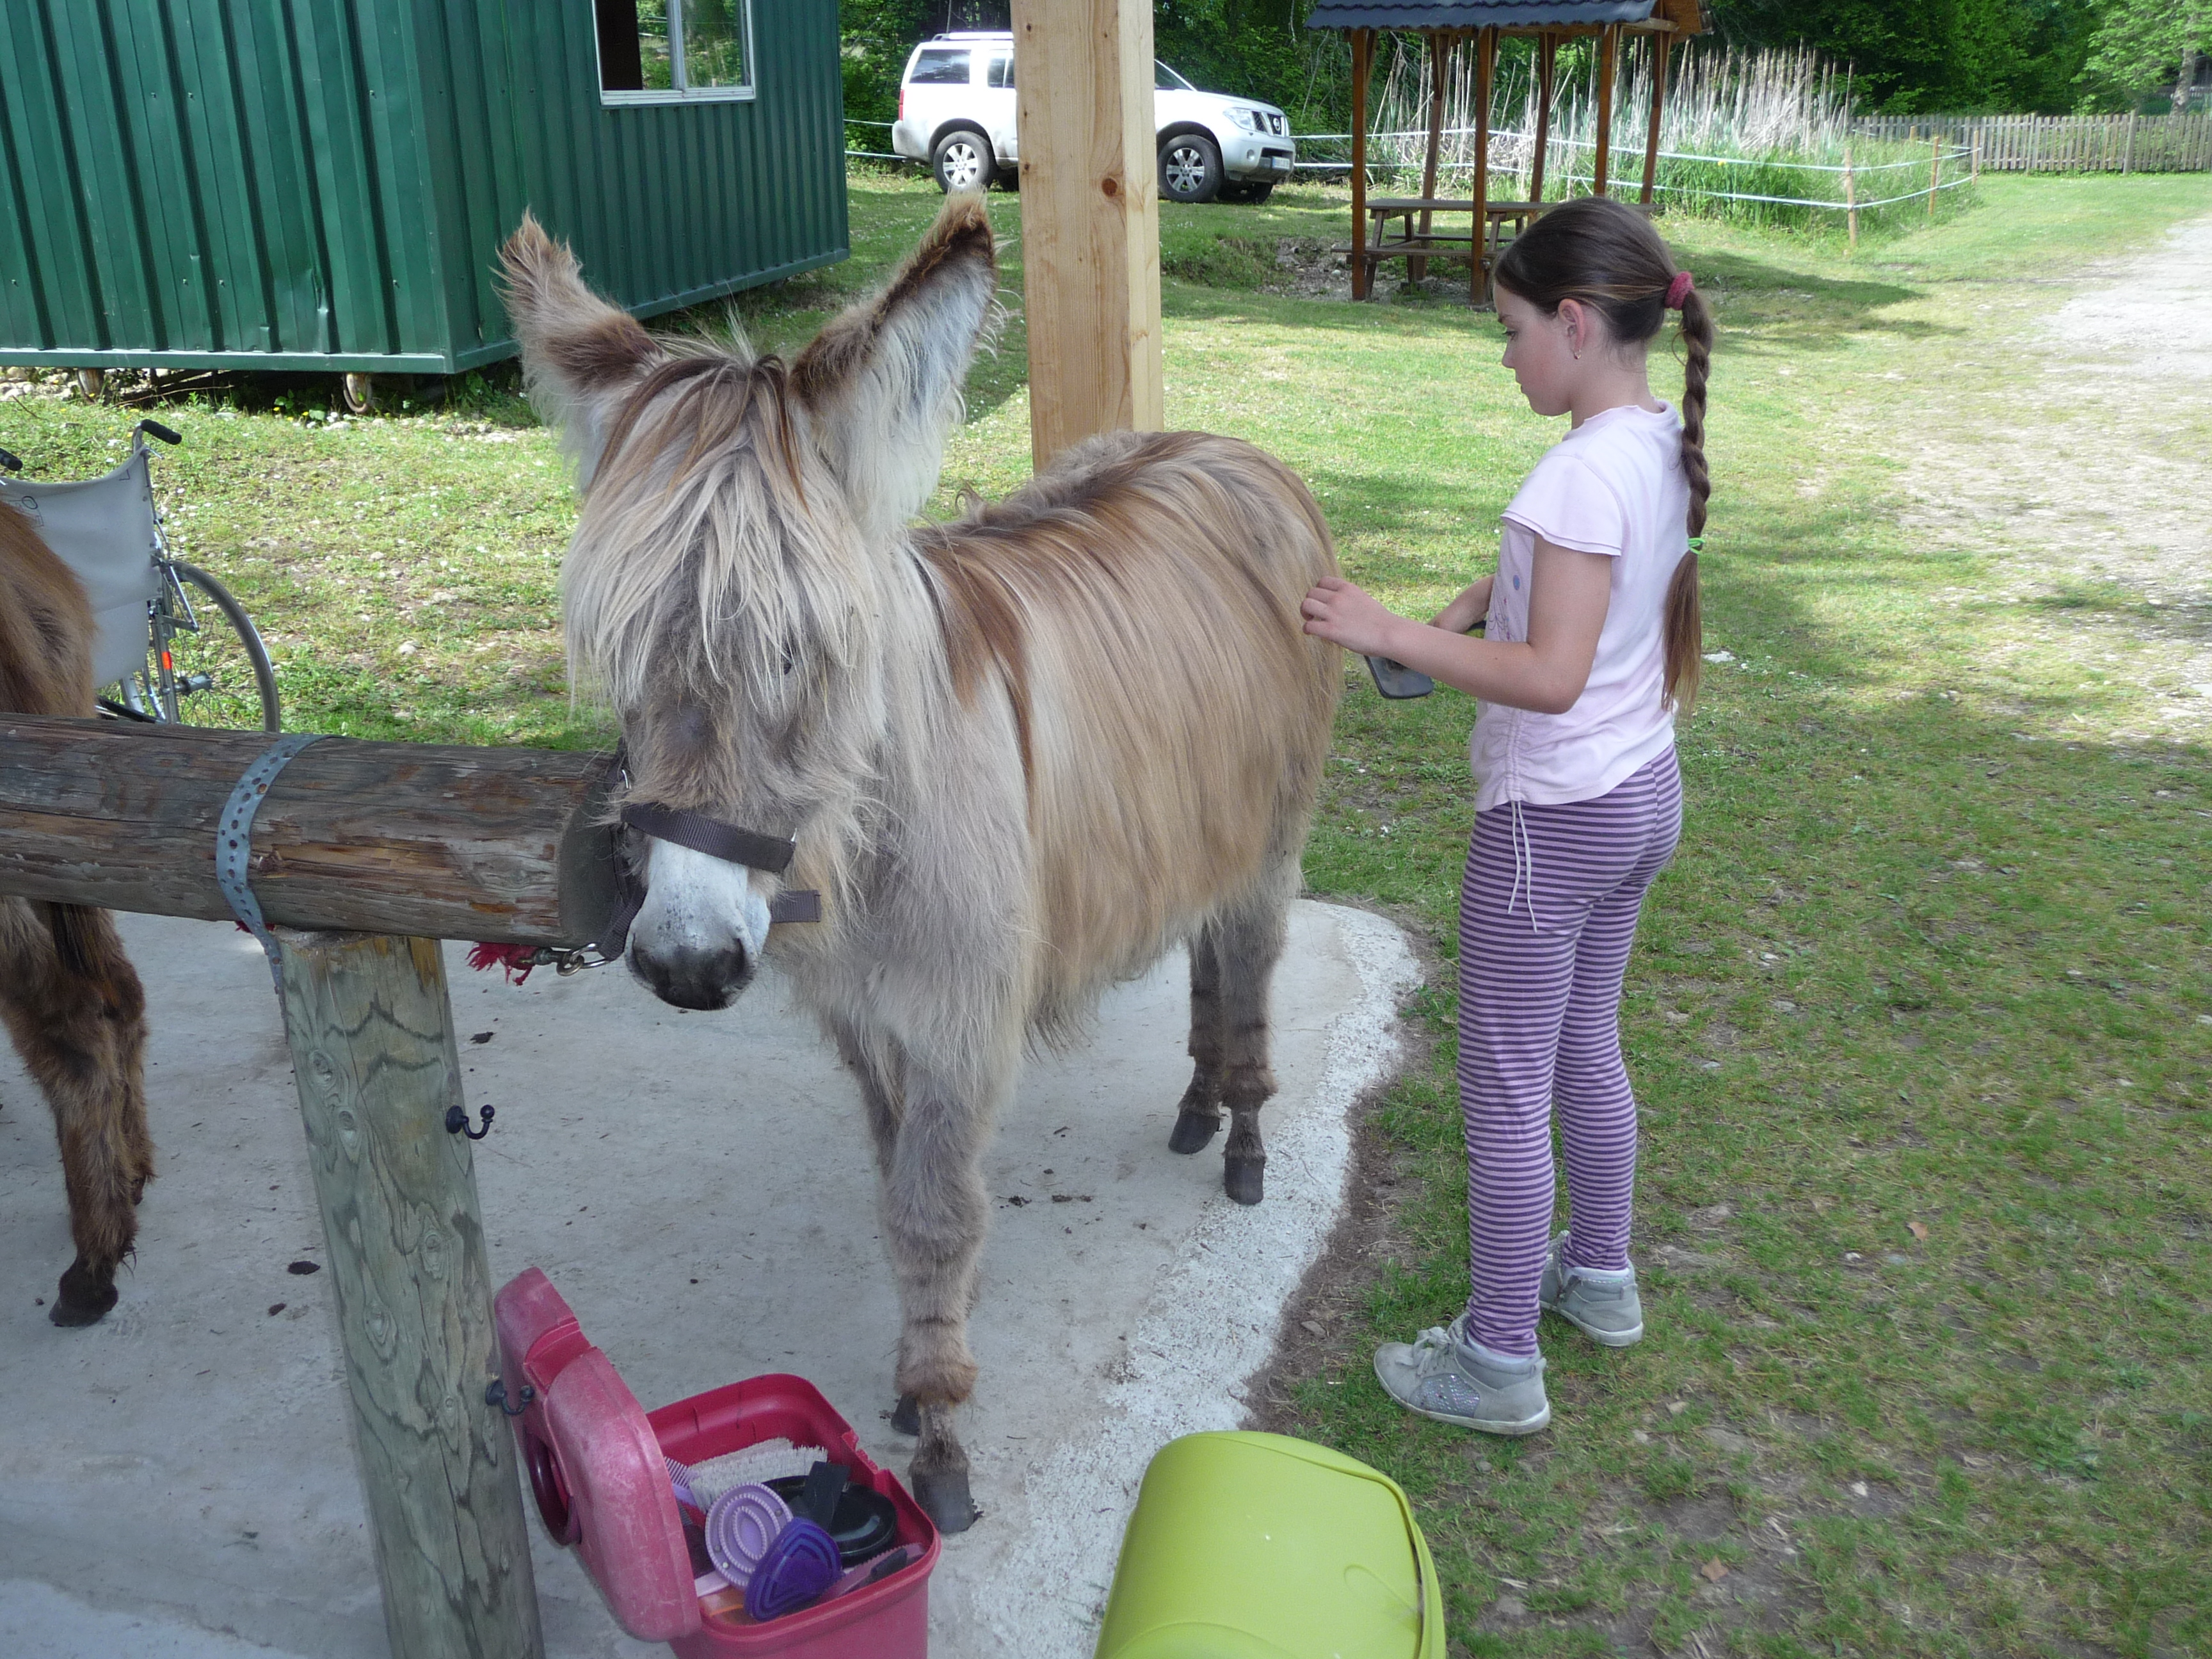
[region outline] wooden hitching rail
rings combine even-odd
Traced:
[[[468,1139],[452,1131],[454,1111],[467,1120],[440,938],[571,946],[593,942],[612,905],[610,840],[599,825],[611,762],[606,756],[326,739],[295,755],[264,795],[252,831],[251,885],[268,921],[280,930],[282,1009],[325,1234],[341,1352],[390,1645],[397,1659],[542,1659],[543,1643],[512,1434],[488,1387],[495,1377],[490,1274]],[[222,921],[232,915],[215,878],[217,825],[239,778],[271,747],[267,733],[0,716],[0,894]]]

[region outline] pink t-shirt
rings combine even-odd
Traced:
[[[1504,511],[1499,562],[1487,617],[1486,637],[1494,641],[1526,641],[1534,540],[1613,558],[1607,611],[1587,687],[1568,712],[1553,715],[1484,702],[1469,744],[1480,812],[1506,803],[1564,804],[1601,797],[1674,743],[1673,712],[1663,705],[1663,605],[1670,579],[1687,549],[1688,485],[1680,461],[1680,422],[1671,405],[1653,412],[1630,404],[1603,411],[1577,427],[1546,453]]]

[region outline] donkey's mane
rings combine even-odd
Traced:
[[[692,694],[769,693],[799,657],[819,672],[843,667],[860,647],[856,627],[865,574],[860,550],[808,508],[810,485],[790,407],[787,367],[775,356],[751,356],[694,342],[664,342],[656,360],[642,369],[608,414],[598,468],[563,578],[574,668],[594,678],[623,703],[672,672]]]

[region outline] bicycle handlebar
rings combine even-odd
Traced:
[[[143,419],[138,423],[137,429],[172,447],[180,445],[182,441],[181,435],[173,430],[150,419]]]

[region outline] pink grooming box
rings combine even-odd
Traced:
[[[513,1420],[521,1458],[542,1518],[556,1541],[574,1547],[619,1624],[635,1638],[668,1642],[680,1659],[775,1656],[775,1659],[927,1659],[927,1581],[940,1553],[937,1530],[897,1480],[860,1450],[856,1433],[811,1383],[790,1375],[758,1376],[646,1413],[544,1274],[533,1266],[508,1283],[495,1297],[495,1317],[507,1400],[529,1402]],[[851,1472],[849,1479],[889,1498],[897,1515],[896,1542],[923,1547],[919,1561],[832,1601],[761,1624],[738,1613],[704,1615],[665,1457],[697,1463],[775,1437],[823,1448]]]

